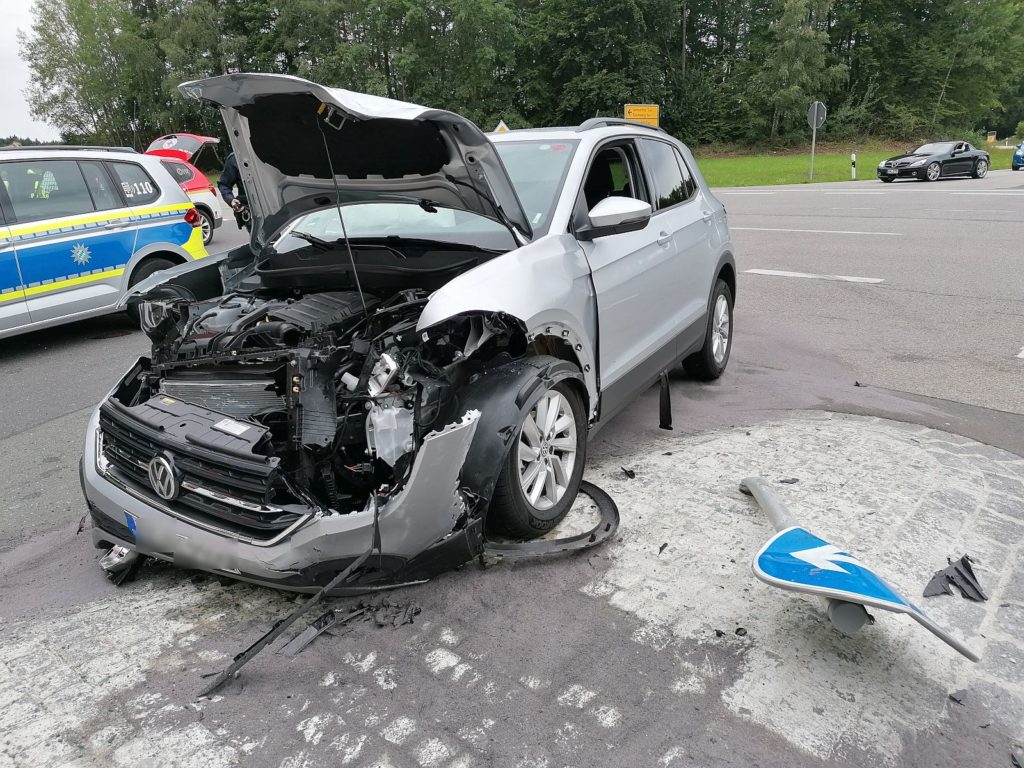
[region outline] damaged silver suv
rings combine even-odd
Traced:
[[[697,378],[716,379],[728,363],[736,276],[724,208],[707,187],[688,148],[658,129],[614,119],[592,119],[577,127],[519,131],[489,136],[456,114],[273,75],[239,73],[182,85],[185,95],[219,106],[239,162],[254,220],[251,244],[222,256],[167,270],[138,284],[134,297],[153,354],[136,362],[95,412],[86,437],[81,474],[96,546],[111,549],[106,566],[115,569],[141,554],[286,589],[314,591],[358,563],[346,585],[369,587],[420,580],[472,559],[488,547],[488,533],[526,540],[549,531],[566,515],[581,486],[587,435],[680,362]]]

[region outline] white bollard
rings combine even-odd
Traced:
[[[856,153],[851,153],[851,179],[856,181]]]

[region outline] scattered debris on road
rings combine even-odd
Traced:
[[[135,551],[119,545],[111,548],[100,560],[100,565],[109,579],[116,587],[126,582],[133,580],[146,558]]]
[[[963,699],[951,693],[948,696],[949,700],[957,704],[958,705],[963,706]]]
[[[781,478],[778,483],[785,484],[795,484],[799,482],[798,478],[791,477],[787,478]]]
[[[935,573],[926,586],[923,593],[924,598],[942,594],[953,595],[951,585],[956,586],[963,598],[977,602],[988,600],[973,570],[971,557],[966,554],[956,561],[947,558],[948,566]]]
[[[382,597],[359,603],[357,607],[363,610],[363,621],[373,621],[377,627],[388,627],[397,628],[403,625],[414,623],[414,617],[421,613],[421,608],[417,603],[410,601],[401,601],[395,600],[388,596]]]
[[[669,543],[665,542],[660,545],[658,552],[659,556],[663,553],[663,551],[667,548],[668,544]]]
[[[340,620],[334,610],[330,609],[312,622],[301,632],[284,645],[277,653],[284,656],[293,657],[302,651],[321,634],[340,623],[347,622],[364,611],[355,611]]]
[[[743,627],[738,627],[735,631],[735,635],[742,637],[747,635],[747,630]]]
[[[624,467],[620,467],[620,468],[627,478],[631,479],[635,479],[636,475],[635,471],[631,469],[628,469]]]

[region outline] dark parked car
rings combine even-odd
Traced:
[[[970,175],[975,178],[982,178],[986,176],[990,165],[990,155],[966,142],[947,141],[924,144],[902,155],[882,161],[877,168],[878,177],[884,182],[890,182],[898,178],[915,178],[925,181],[935,181],[942,177]]]

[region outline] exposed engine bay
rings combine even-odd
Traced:
[[[254,455],[277,458],[275,475],[262,502],[277,507],[296,503],[341,513],[363,509],[371,493],[388,494],[400,489],[407,478],[416,449],[425,434],[438,427],[442,417],[451,419],[453,390],[481,366],[510,361],[526,352],[526,338],[515,322],[497,315],[467,317],[428,332],[416,333],[414,326],[428,295],[423,289],[409,289],[384,297],[352,291],[281,294],[263,291],[237,291],[205,302],[172,297],[149,302],[142,309],[144,326],[154,342],[152,360],[114,394],[123,407],[146,405],[172,413],[181,402],[230,417],[213,423],[209,430],[248,439]],[[246,423],[261,425],[257,436],[249,432]]]

